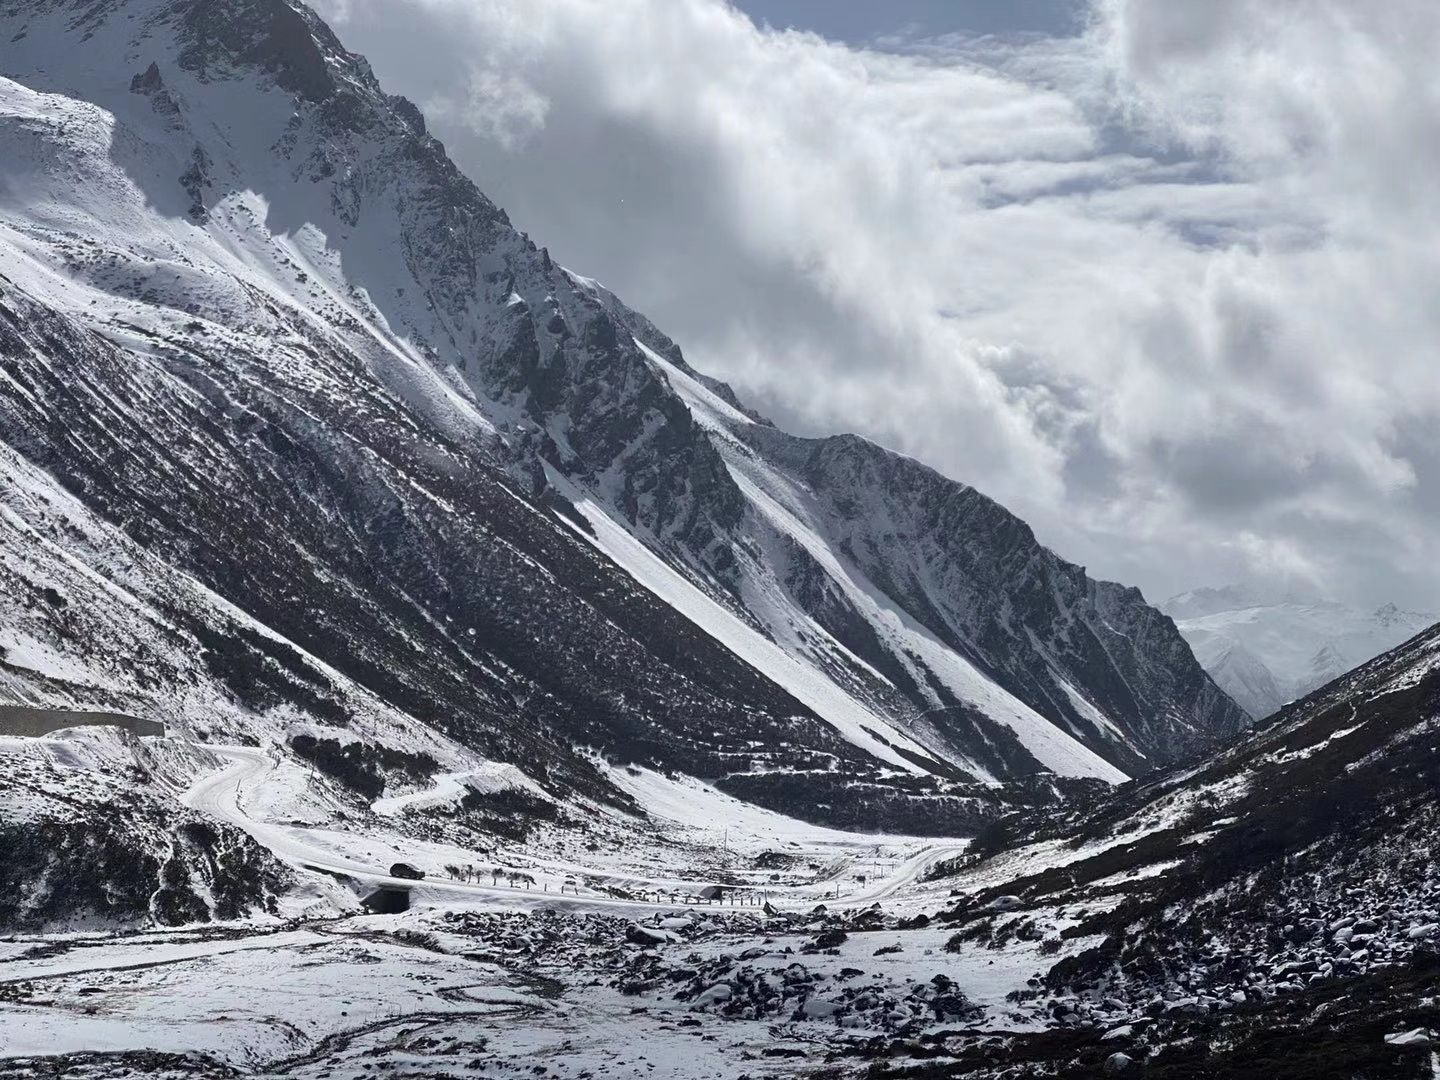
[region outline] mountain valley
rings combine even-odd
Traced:
[[[1440,1076],[1440,887],[1434,841],[1440,770],[1440,634],[1423,615],[1249,599],[1204,589],[1153,607],[1137,588],[1093,578],[979,490],[857,435],[793,436],[687,360],[680,344],[596,281],[560,265],[454,164],[423,118],[299,0],[7,0],[0,26],[0,1077],[431,1077]]]

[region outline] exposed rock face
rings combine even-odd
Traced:
[[[131,79],[130,88],[132,93],[151,95],[163,90],[164,85],[163,78],[156,63],[152,61],[148,68],[142,73],[136,75]]]
[[[543,509],[516,496],[480,452],[416,427],[378,390],[337,403],[287,382],[273,367],[267,386],[251,380],[245,363],[212,363],[199,353],[175,367],[135,360],[0,281],[0,349],[11,377],[1,412],[10,444],[24,448],[121,531],[102,548],[130,539],[157,561],[145,568],[146,610],[167,629],[160,640],[131,646],[158,682],[205,680],[242,707],[260,711],[293,704],[331,723],[345,723],[356,693],[367,693],[495,758],[516,762],[562,789],[602,792],[603,784],[578,747],[602,746],[644,762],[681,762],[700,775],[724,774],[724,732],[743,718],[746,733],[773,754],[819,747],[852,760],[863,777],[866,761],[773,684],[730,660],[718,644],[632,582]],[[81,650],[106,655],[130,626],[107,624],[104,596],[81,577],[64,612],[39,624],[57,638],[75,624]],[[278,640],[188,595],[182,576],[193,574],[284,638]]]
[[[1238,733],[1242,724],[1231,702],[1200,671],[1170,621],[1146,604],[1138,590],[1090,579],[1081,567],[1064,561],[1039,543],[1029,526],[983,494],[853,435],[807,441],[757,426],[751,444],[810,492],[824,508],[830,545],[927,632],[1021,702],[1132,773],[1190,756]],[[894,678],[907,681],[904,656],[879,654],[859,634],[844,643]],[[846,628],[844,607],[831,611],[819,595],[805,609],[842,641]],[[947,694],[938,713],[946,724],[963,724],[974,710]],[[1006,771],[1004,751],[989,766]],[[909,677],[929,681],[922,665]]]
[[[1053,800],[1064,789],[1116,781],[1235,736],[1245,718],[1202,672],[1170,624],[1133,591],[1093,580],[1040,545],[1026,525],[974,490],[855,437],[803,441],[781,433],[686,363],[676,343],[597,284],[559,267],[455,168],[413,104],[389,95],[310,10],[288,0],[136,0],[90,4],[20,0],[0,15],[0,36],[25,42],[0,49],[0,151],[29,196],[0,203],[7,278],[0,280],[0,440],[26,479],[15,539],[14,598],[42,589],[42,541],[75,555],[94,575],[62,573],[77,599],[67,617],[6,598],[9,616],[64,653],[126,657],[106,680],[47,680],[24,668],[11,676],[47,700],[111,705],[168,693],[221,734],[243,731],[250,714],[439,731],[474,751],[518,765],[550,790],[624,803],[595,755],[683,770],[757,802],[840,824],[933,832],[970,831],[1003,807]],[[123,580],[140,614],[117,615],[92,577]]]

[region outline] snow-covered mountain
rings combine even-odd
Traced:
[[[380,1073],[738,1077],[823,1069],[838,1076],[1431,1076],[1439,1026],[1440,863],[1440,626],[1414,635],[1420,616],[1210,590],[1175,598],[1164,615],[1133,589],[1090,579],[984,494],[861,439],[791,437],[688,364],[676,343],[598,284],[556,265],[455,169],[413,105],[389,95],[311,12],[289,0],[10,0],[0,8],[0,703],[112,710],[166,723],[15,731],[37,711],[0,708],[0,929],[0,1019],[0,1075],[360,1079]],[[1256,729],[1191,654],[1184,631],[1220,680],[1258,712],[1308,679],[1327,683]],[[1333,670],[1387,637],[1409,641],[1331,682]]]
[[[1370,612],[1331,601],[1289,594],[1272,595],[1238,586],[1200,589],[1177,595],[1159,606],[1173,618],[1201,664],[1227,694],[1258,719],[1399,644],[1440,620],[1436,615],[1402,610],[1390,603]]]
[[[130,709],[214,742],[359,743],[376,763],[421,759],[456,770],[507,764],[536,797],[633,806],[615,771],[623,763],[694,775],[751,802],[842,825],[952,833],[972,830],[1003,806],[1048,799],[1065,784],[1119,781],[1232,739],[1246,718],[1201,669],[1173,625],[1133,589],[1094,580],[1041,545],[1025,524],[975,490],[854,436],[804,440],[779,431],[687,363],[677,344],[595,282],[558,266],[454,167],[411,103],[390,95],[308,8],[281,0],[11,0],[0,17],[0,684],[11,700]]]

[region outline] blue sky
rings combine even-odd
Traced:
[[[795,28],[813,31],[830,38],[856,44],[903,30],[933,35],[955,32],[990,33],[1037,32],[1055,34],[1072,33],[1080,22],[1077,0],[735,0],[735,6],[749,14],[753,20],[780,28]]]

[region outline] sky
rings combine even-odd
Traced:
[[[1429,0],[949,0],[410,0],[321,0],[315,5],[390,89],[416,100],[460,167],[563,265],[597,278],[677,340],[694,366],[731,382],[747,403],[803,435],[855,430],[987,492],[1030,522],[1044,543],[1098,575],[1140,586],[1152,601],[1192,587],[1236,582],[1440,612],[1440,97],[1440,6]]]
[[[995,34],[1037,32],[1058,35],[1073,34],[1087,22],[1084,0],[740,0],[734,5],[758,24],[780,30],[795,29],[814,32],[830,39],[862,47],[901,32],[931,36],[948,33]]]

